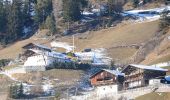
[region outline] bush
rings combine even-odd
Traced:
[[[161,15],[160,24],[159,25],[160,31],[165,31],[169,28],[170,24],[170,16],[167,15],[170,13],[170,11],[166,10],[164,10]]]
[[[9,60],[7,59],[1,59],[0,62],[0,67],[2,67],[6,66],[9,62]]]
[[[50,68],[63,69],[76,69],[85,70],[90,68],[90,65],[89,64],[85,64],[81,63],[81,64],[74,62],[57,62],[53,64]]]
[[[60,100],[60,96],[61,94],[57,92],[56,92],[55,96],[55,100]]]
[[[12,84],[9,88],[9,96],[10,98],[17,99],[24,98],[25,96],[23,93],[23,87],[22,82],[20,85],[16,84]]]

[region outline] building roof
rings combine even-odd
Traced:
[[[124,76],[124,74],[118,71],[114,70],[105,69],[101,69],[101,70],[91,75],[90,78],[91,78],[97,74],[102,71],[105,71],[112,74],[116,76]]]
[[[103,69],[104,71],[108,72],[117,76],[124,76],[124,74],[120,72],[115,70]]]
[[[164,71],[164,72],[168,71],[168,69],[164,69],[159,67],[155,67],[144,65],[131,64],[129,65],[124,69],[123,70],[122,72],[126,71],[124,70],[126,69],[130,66],[142,69],[147,70],[160,71]]]
[[[50,52],[51,52],[51,49],[45,46],[39,44],[29,43],[21,48],[26,49],[30,49],[35,46],[36,47],[46,50]]]

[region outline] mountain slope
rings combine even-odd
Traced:
[[[47,32],[48,31],[45,30],[41,31],[37,36],[36,34],[30,38],[28,39],[22,40],[14,43],[7,47],[0,50],[0,56],[1,54],[0,59],[16,59],[14,58],[18,57],[19,54],[22,53],[22,47],[29,43],[33,43],[44,44],[48,43],[49,40],[44,39],[39,37],[39,34],[43,34]]]
[[[167,38],[170,36],[170,31],[167,33],[166,34],[163,38],[162,43],[161,41],[160,45],[157,45],[157,46],[146,58],[142,63],[145,64],[155,64],[165,62],[170,61],[170,39]]]
[[[140,45],[148,40],[154,36],[158,29],[158,25],[159,21],[152,21],[154,22],[138,23],[123,23],[119,24],[115,27],[107,29],[99,30],[101,31],[88,32],[81,34],[79,34],[75,35],[75,41],[76,51],[80,51],[86,48],[106,48],[108,51],[108,53],[113,59],[122,60],[126,59],[132,56],[137,50],[137,49],[133,47],[129,47],[129,45],[136,44],[136,45]],[[59,41],[72,43],[72,37],[70,36],[66,36],[57,40],[59,40]],[[120,47],[123,45],[125,47]]]
[[[113,58],[113,60],[117,61],[117,62],[121,63],[122,61],[125,62],[129,59],[133,57],[133,55],[139,50],[136,47],[139,47],[149,40],[153,38],[157,32],[158,28],[158,25],[159,21],[153,21],[151,22],[137,23],[123,22],[114,27],[97,31],[93,31],[79,34],[75,34],[75,42],[76,50],[74,51],[81,51],[86,48],[104,48],[109,52],[107,52],[109,56]],[[1,59],[10,58],[15,58],[16,56],[22,52],[22,46],[32,42],[34,43],[45,44],[49,44],[51,40],[47,39],[38,39],[38,36],[34,35],[34,36],[28,39],[20,41],[17,42],[12,45],[1,50],[0,49],[1,58],[0,56]],[[65,36],[63,37],[55,39],[58,41],[72,43],[72,36]],[[45,33],[48,31],[44,30],[39,33]],[[135,45],[133,44],[137,45],[135,47],[131,45]]]

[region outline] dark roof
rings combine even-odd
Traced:
[[[118,71],[114,70],[105,69],[101,69],[101,70],[91,75],[90,78],[94,77],[96,75],[102,71],[105,71],[112,74],[116,76],[124,76],[124,74]]]
[[[155,67],[143,65],[131,64],[129,65],[122,70],[122,73],[126,71],[126,69],[130,66],[136,68],[147,70],[158,71],[167,72],[168,70],[169,69],[164,69],[159,67]]]
[[[25,49],[28,49],[29,47],[35,45],[33,43],[29,43],[27,44],[21,48]]]
[[[51,52],[51,49],[45,46],[37,44],[31,43],[29,43],[21,48],[26,49],[32,49],[32,47],[37,47],[48,51]]]

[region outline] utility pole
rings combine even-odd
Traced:
[[[69,87],[67,90],[67,100],[69,100]]]
[[[77,92],[78,88],[76,87],[75,86],[76,91],[75,89],[75,96],[77,96]]]
[[[73,34],[73,54],[75,51],[75,38]]]

